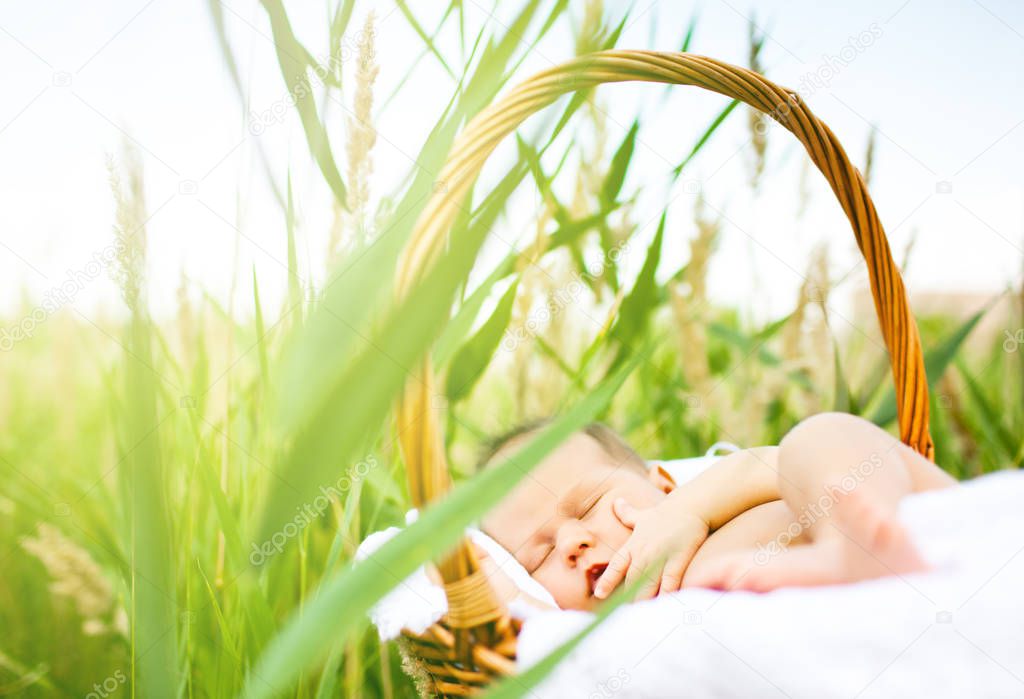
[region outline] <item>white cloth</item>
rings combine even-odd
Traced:
[[[842,585],[780,590],[765,594],[690,589],[620,608],[567,658],[530,696],[555,699],[578,697],[785,697],[791,699],[925,697],[1024,697],[1024,515],[1024,472],[1014,471],[986,475],[956,488],[911,495],[902,500],[899,514],[931,568],[929,572]],[[589,613],[553,610],[526,620],[517,645],[520,666],[526,668],[583,628],[593,617]]]
[[[908,496],[900,504],[900,516],[931,568],[929,572],[844,585],[780,590],[765,594],[690,589],[620,608],[570,655],[531,696],[555,699],[566,697],[787,697],[791,699],[841,697],[1024,697],[1024,532],[1024,473],[1015,471],[986,475],[955,488]],[[379,603],[370,613],[383,639],[394,638],[403,627],[422,632],[446,611],[445,596],[420,569]],[[592,614],[570,610],[542,612],[512,609],[525,620],[518,644],[519,667],[528,667],[591,622]],[[532,596],[542,597],[543,592],[510,555],[479,531],[472,534]],[[680,484],[716,460],[704,457],[661,463]],[[395,528],[369,536],[356,556],[363,558],[400,530]]]

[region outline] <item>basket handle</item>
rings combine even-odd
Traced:
[[[462,201],[497,144],[528,117],[566,93],[610,82],[641,81],[698,86],[743,102],[771,116],[803,144],[816,167],[822,172],[850,221],[857,244],[867,264],[876,313],[890,358],[896,390],[900,439],[931,460],[935,452],[929,432],[928,388],[918,328],[908,306],[905,289],[865,182],[830,129],[815,116],[796,92],[779,86],[753,71],[703,56],[685,53],[632,50],[609,50],[581,56],[532,76],[474,117],[455,142],[438,177],[446,186],[435,192],[420,215],[397,266],[396,295],[402,299],[441,253]],[[412,500],[418,508],[439,496],[451,486],[442,440],[443,433],[431,403],[435,380],[429,357],[423,359],[397,405],[397,419]],[[453,583],[472,574],[478,567],[471,547],[465,542],[438,565],[445,582]],[[493,619],[500,615],[500,605],[495,601]],[[474,615],[478,621],[488,615]]]

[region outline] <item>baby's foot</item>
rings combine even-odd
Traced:
[[[852,581],[924,571],[928,566],[915,547],[907,530],[899,520],[896,512],[887,508],[875,499],[854,490],[844,494],[839,498],[832,514],[830,526],[822,529],[821,540],[834,539],[844,548],[844,576],[847,581]]]

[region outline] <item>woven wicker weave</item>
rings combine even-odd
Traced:
[[[535,75],[478,114],[458,137],[438,178],[446,186],[435,192],[419,218],[400,261],[396,278],[396,294],[401,299],[436,259],[445,245],[458,246],[459,240],[447,240],[460,205],[488,157],[502,139],[533,114],[566,93],[610,82],[639,81],[698,86],[739,100],[769,115],[797,138],[830,185],[849,220],[868,269],[876,311],[891,362],[896,391],[901,439],[928,458],[934,458],[928,427],[928,392],[918,329],[909,309],[904,286],[864,181],[829,128],[816,117],[795,92],[779,86],[752,71],[703,56],[684,53],[612,49],[580,57]],[[424,692],[453,697],[471,694],[495,677],[513,672],[517,627],[488,586],[466,541],[438,564],[449,600],[449,615],[422,635],[406,634],[403,647]],[[412,500],[418,508],[443,494],[451,484],[436,412],[429,409],[435,381],[429,361],[424,358],[397,407],[397,418]]]

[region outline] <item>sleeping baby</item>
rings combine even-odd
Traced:
[[[592,609],[621,584],[639,580],[641,599],[690,587],[767,591],[782,587],[834,584],[925,570],[926,566],[897,517],[898,502],[906,494],[956,485],[954,478],[873,424],[849,414],[823,413],[802,421],[775,447],[758,447],[727,455],[692,480],[678,486],[661,466],[650,467],[611,429],[596,423],[571,436],[544,460],[481,522],[482,529],[510,552],[550,593],[562,609]],[[545,427],[540,422],[500,439],[483,461],[484,467],[504,461]],[[520,593],[481,549],[481,565],[505,601]]]

